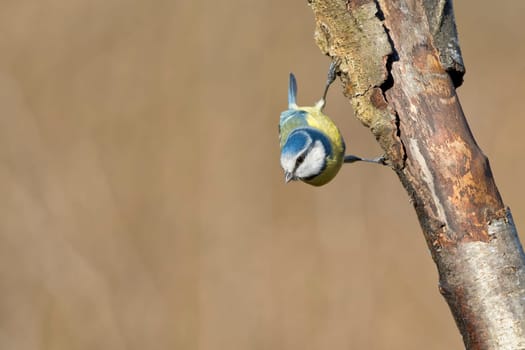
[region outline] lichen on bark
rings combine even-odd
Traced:
[[[331,0],[325,1],[312,0],[310,4],[316,19],[315,39],[322,52],[340,61],[340,68],[341,78],[344,84],[344,94],[350,99],[356,116],[365,126],[369,127],[395,168],[401,168],[404,157],[402,144],[397,137],[397,117],[395,111],[391,109],[384,96],[384,92],[391,78],[388,65],[395,55],[388,36],[381,19],[381,14],[375,1],[357,1],[349,2]]]

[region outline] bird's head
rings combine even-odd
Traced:
[[[294,131],[290,134],[282,148],[280,162],[285,174],[285,181],[288,182],[294,180],[309,180],[321,174],[326,167],[326,158],[331,154],[332,150],[328,138],[322,133],[314,129],[308,128],[302,128]]]

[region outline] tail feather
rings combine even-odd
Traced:
[[[290,73],[289,83],[288,96],[288,109],[292,109],[297,107],[296,101],[297,91],[297,85],[295,77],[293,73]]]

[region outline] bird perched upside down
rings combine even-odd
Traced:
[[[329,86],[334,82],[338,63],[332,62],[329,70],[328,77],[323,96],[313,107],[300,107],[296,105],[297,85],[294,74],[290,74],[288,97],[288,110],[281,113],[279,126],[281,155],[280,161],[285,174],[285,181],[300,180],[311,185],[320,186],[326,184],[336,176],[343,163],[350,163],[358,161],[362,161],[385,164],[384,158],[367,159],[351,155],[345,156],[345,143],[339,130],[332,120],[322,112],[324,107]]]

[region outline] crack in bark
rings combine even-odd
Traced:
[[[401,136],[400,119],[398,112],[388,101],[387,95],[387,91],[394,86],[394,78],[392,74],[392,69],[393,63],[399,61],[399,56],[395,46],[395,44],[390,34],[390,29],[386,25],[384,21],[385,17],[380,5],[379,0],[373,0],[377,8],[376,16],[381,22],[391,49],[391,53],[387,57],[385,64],[385,68],[387,73],[387,77],[380,86],[376,86],[381,89],[384,100],[387,102],[393,115],[394,114],[396,131],[395,135],[400,142],[402,153],[401,165],[398,170],[403,170],[406,166],[407,156],[406,147]]]
[[[402,125],[397,111],[387,97],[394,86],[394,79],[392,75],[393,64],[399,59],[399,55],[389,34],[389,28],[385,27],[383,11],[378,0],[312,0],[308,1],[314,12],[316,20],[315,40],[322,52],[333,58],[337,57],[341,58],[341,79],[345,87],[344,93],[351,101],[356,116],[364,125],[370,129],[383,149],[391,167],[396,171],[405,169],[407,160],[406,147],[402,139],[401,129]]]

